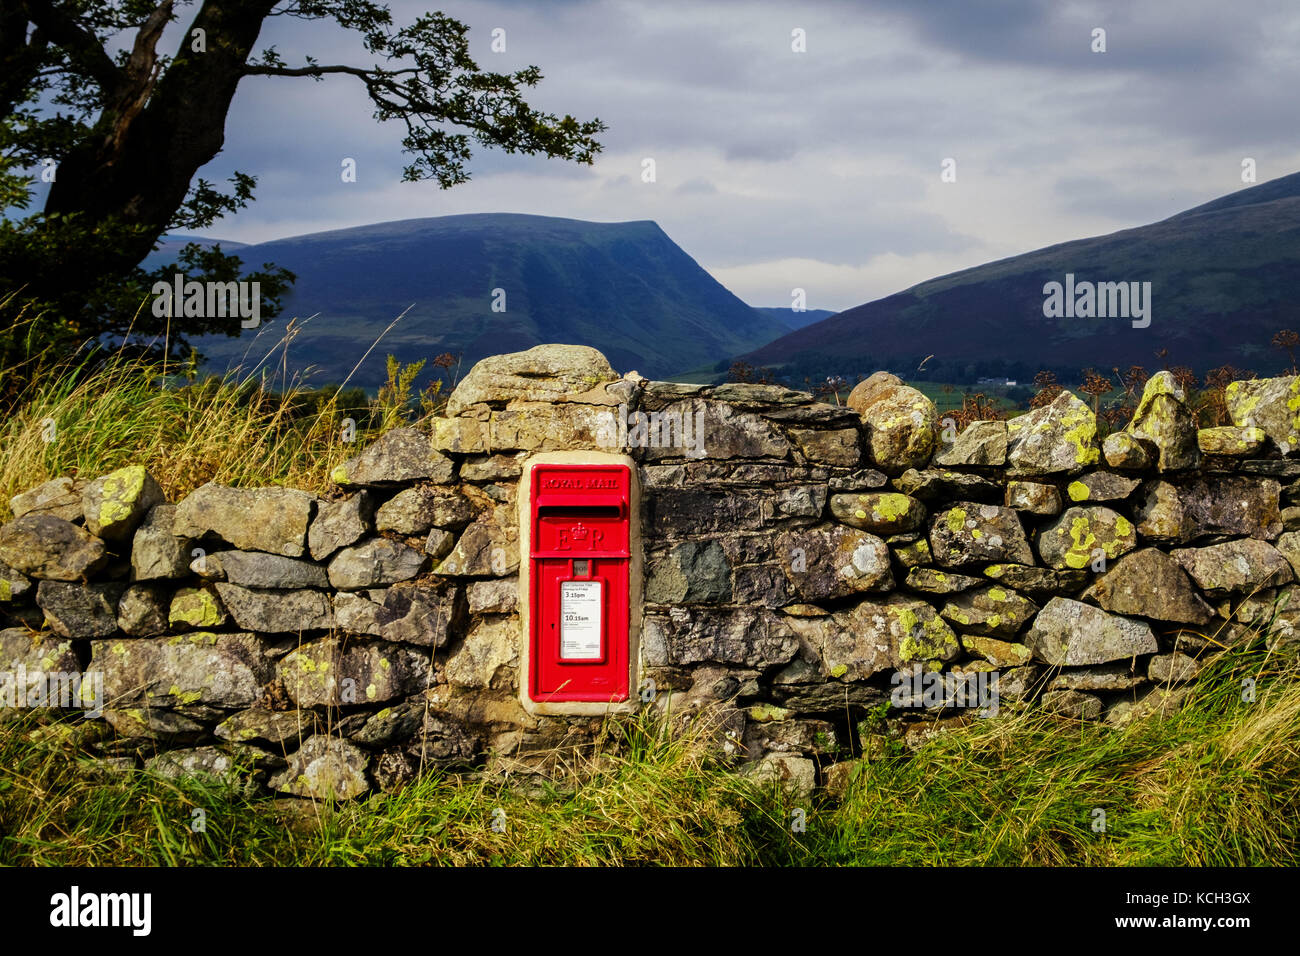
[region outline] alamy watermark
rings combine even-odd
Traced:
[[[147,892],[109,893],[82,892],[79,886],[73,885],[67,893],[55,893],[50,899],[51,912],[49,918],[50,925],[57,928],[129,928],[136,937],[149,936],[151,931],[152,894]]]
[[[15,661],[11,670],[0,671],[0,708],[44,708],[83,709],[85,717],[94,718],[102,717],[104,706],[104,684],[102,672],[28,670],[25,664]]]
[[[243,280],[226,282],[186,280],[183,274],[176,273],[172,283],[160,281],[153,285],[152,292],[155,297],[152,310],[155,317],[215,318],[238,317],[242,329],[256,328],[260,323],[260,282]]]
[[[942,672],[928,671],[918,663],[907,669],[896,670],[892,676],[891,704],[899,709],[916,708],[978,708],[982,717],[995,717],[999,710],[998,671]]]
[[[597,443],[600,447],[619,449],[642,448],[659,448],[682,449],[685,457],[699,459],[706,456],[704,430],[704,410],[686,411],[629,412],[626,404],[620,404],[616,412],[607,412],[597,431]]]
[[[1152,302],[1151,281],[1109,282],[1076,281],[1073,273],[1066,273],[1065,282],[1049,281],[1043,287],[1044,300],[1042,310],[1045,318],[1129,318],[1133,328],[1146,328],[1151,324]]]

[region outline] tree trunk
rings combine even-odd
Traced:
[[[115,218],[121,223],[148,227],[140,237],[120,242],[110,255],[126,269],[139,263],[148,253],[186,197],[196,172],[222,149],[227,112],[263,23],[277,0],[206,0],[181,38],[178,53],[160,80],[155,77],[151,58],[143,64],[145,74],[125,75],[127,91],[114,91],[98,127],[104,132],[64,157],[45,205],[46,213],[80,213],[92,224]],[[206,52],[192,52],[193,30],[205,30]],[[149,97],[141,109],[141,92]]]

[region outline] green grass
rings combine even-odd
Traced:
[[[697,721],[683,733],[670,733],[668,720],[647,716],[611,720],[597,748],[561,755],[567,772],[546,785],[531,777],[430,772],[398,792],[340,805],[277,801],[210,780],[167,781],[140,770],[99,778],[87,772],[75,725],[44,724],[38,715],[10,715],[0,738],[0,864],[95,865],[207,864],[262,865],[554,864],[783,865],[1296,865],[1300,858],[1300,668],[1267,652],[1259,636],[1212,661],[1181,711],[1115,728],[1003,707],[1002,715],[938,737],[913,754],[899,750],[863,762],[842,800],[823,793],[805,802],[743,777],[712,755],[708,722]],[[806,809],[807,832],[791,832],[791,811]],[[1241,700],[1244,677],[1258,681],[1255,702]],[[1098,807],[1107,813],[1104,833],[1092,829]],[[191,829],[196,808],[205,812],[203,832]]]
[[[238,375],[187,379],[185,368],[111,353],[76,365],[57,365],[32,378],[15,410],[0,421],[0,521],[9,517],[9,498],[55,476],[93,478],[130,464],[144,464],[173,502],[207,481],[246,486],[288,485],[312,492],[326,491],[331,468],[359,452],[371,438],[438,406],[440,387],[412,396],[418,365],[402,367],[389,359],[389,383],[369,402],[355,390],[311,389],[262,363]],[[351,441],[344,441],[343,422],[350,417],[356,425]]]

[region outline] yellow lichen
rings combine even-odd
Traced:
[[[957,507],[953,507],[947,514],[945,521],[948,530],[952,533],[960,533],[965,526],[967,515],[964,509]]]

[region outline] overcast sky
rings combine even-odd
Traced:
[[[1260,182],[1300,170],[1300,5],[1293,0],[1116,0],[1107,3],[1048,0],[872,0],[858,3],[578,2],[395,2],[392,11],[403,23],[432,8],[468,23],[473,53],[482,67],[506,71],[535,63],[546,77],[528,98],[534,106],[587,119],[598,115],[609,127],[594,167],[487,152],[477,155],[470,183],[445,191],[430,183],[401,183],[400,123],[375,124],[367,98],[353,78],[243,80],[229,118],[225,151],[201,174],[215,181],[238,169],[258,176],[257,201],[207,234],[249,242],[385,220],[474,212],[518,212],[604,221],[651,219],[732,292],[754,305],[789,305],[792,287],[806,288],[809,308],[843,309],[895,292],[924,279],[1054,243],[1150,222],[1242,187],[1241,159],[1255,158]],[[340,28],[278,18],[262,34],[292,66],[309,52],[322,62],[370,63]],[[358,182],[340,182],[340,161],[357,159]],[[506,30],[506,52],[490,52],[492,29]],[[944,158],[956,160],[956,183],[940,181]],[[657,182],[640,181],[645,157],[656,162]],[[1106,53],[1091,52],[1095,28],[1105,29]],[[807,51],[791,51],[794,29],[805,30]]]

